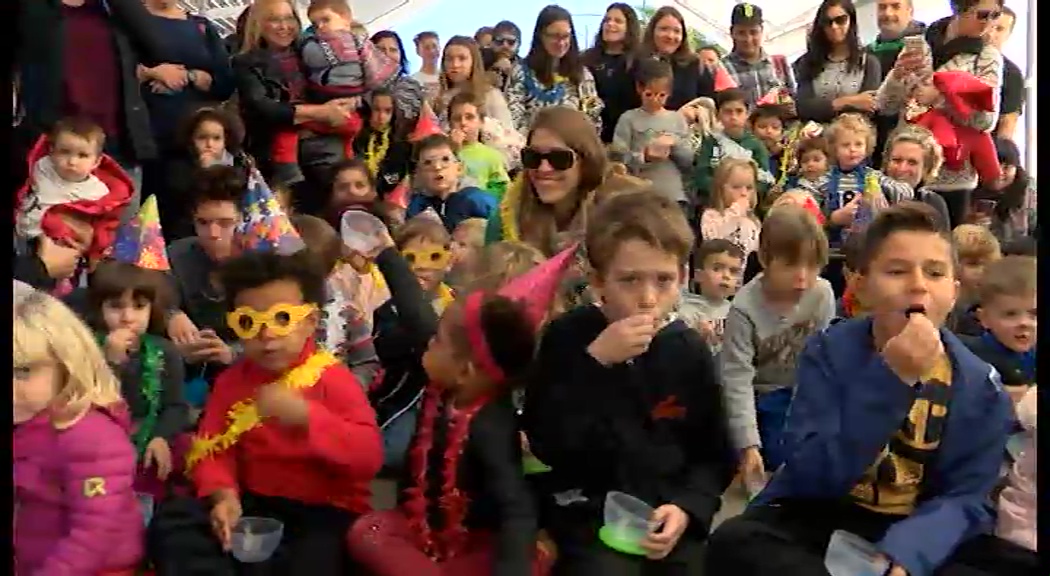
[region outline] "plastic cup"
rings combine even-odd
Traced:
[[[1024,450],[1025,442],[1025,435],[1023,432],[1011,435],[1008,439],[1006,446],[1007,451],[1011,458],[1016,461],[1020,458]]]
[[[607,494],[604,507],[604,524],[599,531],[599,539],[608,547],[624,554],[641,556],[647,553],[641,546],[641,542],[650,531],[650,520],[654,509],[646,503],[634,497],[624,493],[614,491]]]
[[[350,250],[367,255],[380,245],[382,235],[386,227],[381,220],[369,213],[359,210],[347,210],[341,218],[341,236],[344,243]]]
[[[882,576],[890,568],[887,560],[881,556],[873,544],[855,534],[842,530],[837,530],[831,535],[825,558],[825,566],[831,576]]]
[[[254,563],[266,561],[273,555],[281,541],[284,527],[282,522],[274,519],[262,517],[242,517],[232,531],[231,546],[231,552],[238,561],[245,563]]]
[[[528,475],[539,474],[548,472],[553,469],[531,454],[525,454],[522,461],[523,467],[523,474]]]
[[[141,512],[143,516],[145,525],[148,526],[154,514],[154,498],[151,494],[136,492],[136,497],[139,504]]]

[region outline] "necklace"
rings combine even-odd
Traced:
[[[369,137],[366,153],[366,163],[370,172],[373,177],[378,177],[379,169],[387,154],[390,145],[389,128],[384,128],[383,130],[372,133]]]
[[[566,94],[566,85],[567,79],[559,76],[555,75],[552,86],[548,87],[542,85],[539,81],[534,72],[526,66],[523,75],[523,84],[528,95],[533,99],[547,105],[551,105],[560,103],[564,101]]]
[[[131,438],[141,459],[149,442],[152,438],[152,433],[159,415],[160,407],[160,373],[164,360],[164,354],[159,344],[157,337],[149,334],[143,334],[140,341],[141,353],[141,374],[140,391],[147,404],[147,412],[140,422]],[[105,345],[105,337],[101,335],[98,339],[100,347]]]

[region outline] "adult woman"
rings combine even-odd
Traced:
[[[509,187],[500,204],[500,209],[490,218],[486,232],[486,241],[490,243],[501,241],[520,241],[531,245],[550,257],[567,243],[579,239],[585,225],[587,211],[595,191],[603,181],[607,164],[605,150],[587,115],[567,107],[547,107],[537,113],[527,137],[527,147],[522,151],[523,174]]]
[[[409,73],[409,65],[402,41],[396,32],[389,30],[382,30],[372,35],[371,40],[377,49],[393,61],[399,63],[397,78],[391,85],[390,89],[395,98],[395,103],[404,118],[411,119],[418,117],[423,102],[425,98],[425,89],[423,85],[411,77]]]
[[[464,36],[454,36],[446,42],[442,55],[439,80],[440,84],[440,94],[435,105],[435,112],[442,117],[447,117],[447,105],[455,95],[464,90],[472,92],[483,102],[483,114],[509,129],[514,126],[509,107],[501,91],[491,85],[485,73],[479,48],[472,38]]]
[[[602,142],[611,142],[616,123],[623,112],[638,107],[641,103],[629,72],[633,64],[637,49],[640,43],[641,31],[637,15],[630,5],[617,1],[607,8],[593,46],[583,53],[582,60],[594,77],[598,95],[605,105],[602,111]]]
[[[536,113],[541,109],[553,106],[563,106],[580,110],[590,117],[597,128],[601,130],[601,112],[603,104],[596,91],[594,78],[581,60],[571,15],[566,9],[556,5],[547,5],[538,16],[529,53],[523,61],[513,66],[508,79],[506,94],[516,130],[523,133],[528,130]]]
[[[943,153],[941,147],[935,140],[931,132],[920,126],[904,124],[889,135],[883,156],[882,171],[889,177],[911,186],[915,192],[915,199],[928,203],[941,214],[945,227],[949,219],[948,210],[943,198],[924,187],[921,183],[935,179],[943,163]]]
[[[641,47],[642,54],[667,60],[672,66],[674,76],[672,90],[664,107],[670,110],[676,110],[699,97],[713,97],[715,92],[714,74],[712,70],[700,64],[699,58],[691,48],[685,36],[686,28],[684,18],[678,10],[670,6],[664,6],[657,10],[651,18],[643,36]]]
[[[346,123],[350,109],[346,101],[336,100],[321,105],[303,103],[306,84],[298,57],[292,47],[303,28],[291,0],[260,0],[252,5],[246,25],[241,52],[232,59],[241,112],[249,138],[245,148],[255,159],[264,176],[274,184],[297,185],[296,200],[302,211],[317,211],[324,207],[326,199],[319,191],[328,190],[326,168],[341,159],[342,147],[336,136],[300,134],[298,160],[303,173],[293,170],[276,170],[271,151],[276,136],[306,122],[320,122],[336,128]]]
[[[18,19],[14,26],[16,32],[15,65],[18,72],[24,117],[16,133],[17,148],[23,153],[60,118],[73,115],[89,118],[103,128],[107,136],[106,149],[137,180],[140,163],[156,156],[156,148],[150,130],[149,119],[135,76],[137,63],[156,64],[170,60],[171,56],[140,0],[39,0],[18,3]],[[173,65],[154,68],[163,83],[177,85],[184,81],[185,71]],[[137,210],[137,198],[133,198],[127,213],[133,215]],[[15,175],[15,181],[24,181],[24,173]]]
[[[998,96],[1002,74],[1002,55],[994,46],[987,45],[983,38],[984,32],[998,17],[1002,7],[1002,0],[952,0],[953,15],[949,21],[932,25],[927,31],[927,41],[932,49],[934,71],[957,71],[969,73],[991,86]],[[905,49],[898,58],[879,91],[879,108],[886,113],[902,112],[907,98],[914,96],[919,104],[943,107],[947,104],[937,90],[930,85],[913,95],[907,92],[914,72],[925,64],[921,54]],[[965,222],[972,194],[978,183],[978,176],[970,162],[966,161],[959,169],[943,168],[937,178],[925,184],[941,195],[947,203],[953,227]],[[999,104],[997,96],[990,111],[981,111],[971,114],[951,114],[959,121],[974,129],[991,132],[998,120]]]
[[[851,0],[824,0],[818,10],[807,41],[807,51],[793,65],[797,83],[796,107],[800,120],[826,123],[842,112],[857,112],[870,115],[875,112],[875,93],[882,79],[878,59],[867,54],[859,43],[855,8]]]

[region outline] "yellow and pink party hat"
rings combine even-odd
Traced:
[[[156,196],[150,196],[142,205],[137,215],[118,230],[111,255],[114,260],[129,263],[144,269],[164,271],[171,270],[161,227]]]

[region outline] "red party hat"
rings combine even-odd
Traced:
[[[397,186],[386,195],[384,201],[389,204],[401,209],[407,209],[411,195],[410,181],[407,176],[401,180]]]
[[[717,92],[738,87],[737,83],[734,79],[722,65],[717,65],[714,70],[714,77],[715,83],[714,87],[716,93]]]
[[[563,274],[574,261],[578,244],[573,244],[551,258],[519,276],[512,279],[498,291],[499,295],[522,302],[525,306],[528,315],[534,326],[538,327],[542,322],[554,299]]]
[[[420,109],[420,113],[413,131],[407,139],[411,142],[417,142],[429,136],[442,133],[439,120],[428,103],[424,103]]]

